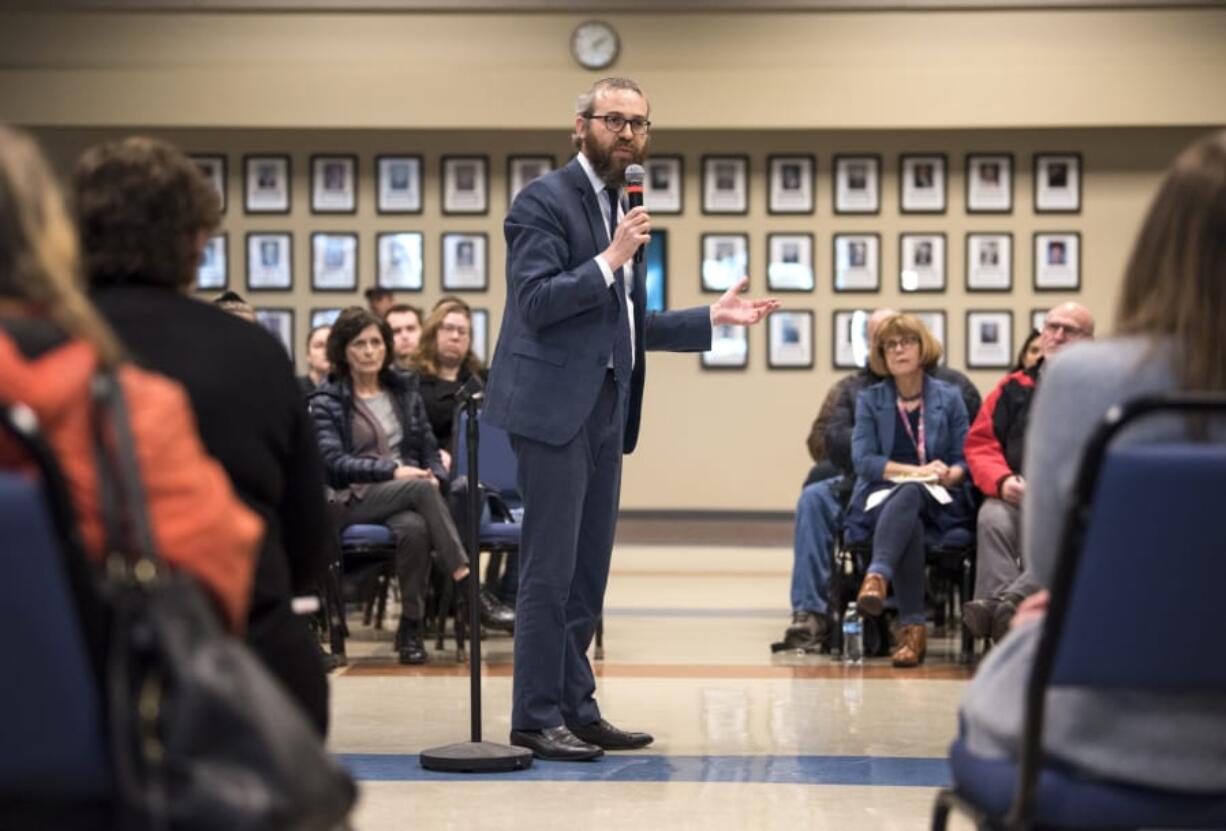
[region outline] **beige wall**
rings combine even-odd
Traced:
[[[669,301],[673,308],[712,301],[698,289],[698,238],[705,231],[749,232],[751,289],[763,292],[767,232],[813,231],[818,288],[811,294],[784,295],[785,307],[816,309],[816,368],[802,372],[767,371],[765,331],[752,331],[747,372],[703,372],[693,355],[653,355],[641,450],[627,460],[623,507],[638,509],[790,510],[808,463],[802,442],[825,389],[840,375],[831,367],[831,312],[867,304],[946,310],[950,365],[965,367],[964,313],[972,308],[1013,310],[1016,342],[1034,308],[1076,298],[1108,321],[1129,243],[1163,167],[1184,144],[1226,120],[1226,96],[1209,95],[1226,75],[1226,11],[1031,12],[612,16],[626,42],[617,70],[638,76],[653,95],[656,151],[686,156],[685,214],[657,220],[670,234]],[[439,294],[439,234],[476,229],[490,233],[491,290],[468,299],[492,311],[495,336],[503,297],[501,218],[506,205],[505,158],[518,153],[568,154],[567,111],[574,94],[593,79],[570,62],[565,45],[575,15],[241,15],[0,15],[0,118],[37,127],[61,170],[90,142],[140,129],[168,136],[188,150],[228,155],[231,285],[242,291],[243,234],[254,229],[294,231],[295,291],[251,297],[259,305],[296,307],[299,343],[310,307],[337,305],[338,295],[310,296],[308,239],[311,231],[359,231],[361,286],[373,284],[375,232],[418,229],[426,234],[427,287],[418,300],[429,305]],[[790,150],[818,155],[817,212],[809,217],[771,217],[765,212],[765,155]],[[1031,206],[1031,158],[1035,151],[1077,151],[1084,155],[1083,211],[1076,215],[1036,217]],[[962,199],[965,152],[1010,151],[1016,159],[1015,212],[1004,217],[968,216]],[[293,211],[288,217],[245,216],[241,209],[241,156],[253,152],[291,153],[294,161]],[[833,216],[830,161],[839,152],[873,152],[884,156],[883,211],[878,217]],[[1081,292],[1036,295],[1031,288],[1030,236],[1035,230],[1079,230],[1085,248]],[[881,232],[883,289],[878,295],[835,295],[830,286],[831,235],[852,229]],[[463,151],[490,155],[491,213],[485,217],[443,217],[439,208],[439,156]],[[949,210],[942,216],[901,216],[897,208],[899,152],[946,152],[950,162]],[[425,211],[418,217],[377,217],[373,204],[373,157],[390,151],[425,156]],[[702,216],[697,176],[701,155],[717,151],[751,155],[750,213],[743,217]],[[308,156],[328,152],[357,153],[360,163],[359,212],[353,216],[314,216],[308,210]],[[933,230],[948,235],[948,291],[904,299],[898,293],[898,233]],[[971,229],[1014,233],[1014,292],[968,296],[964,289],[964,234]],[[997,373],[976,371],[971,377],[986,392]]]

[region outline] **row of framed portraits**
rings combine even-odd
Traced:
[[[938,154],[901,154],[898,161],[899,209],[902,214],[945,214],[948,206],[948,156]],[[1013,212],[1014,156],[1009,153],[972,153],[965,156],[965,209],[970,214],[1009,214]],[[771,155],[767,157],[767,208],[769,214],[811,214],[815,213],[818,161],[815,155]],[[882,156],[874,154],[833,156],[833,213],[879,215],[882,205]],[[1077,153],[1040,153],[1033,156],[1033,209],[1035,213],[1078,213],[1081,208],[1081,155]],[[750,157],[746,155],[703,156],[702,161],[702,213],[707,214],[748,214],[749,208]],[[658,157],[648,160],[645,205],[654,213],[681,213],[682,158]]]
[[[972,153],[965,156],[965,205],[967,213],[1012,214],[1014,198],[1014,156],[1009,153]],[[901,154],[898,161],[899,209],[903,214],[944,214],[948,203],[948,156],[937,154]],[[444,215],[486,215],[490,209],[489,156],[480,155],[444,155],[440,160],[441,210]],[[818,163],[816,154],[768,155],[768,213],[787,215],[815,213]],[[1077,153],[1036,153],[1033,157],[1033,209],[1035,213],[1078,213],[1081,208],[1082,156]],[[248,214],[289,214],[292,202],[292,160],[288,154],[243,155],[243,211]],[[881,211],[882,156],[874,154],[833,156],[833,209],[836,214],[876,215]],[[358,206],[359,157],[352,154],[310,156],[310,211],[317,214],[355,214]],[[421,214],[424,202],[422,155],[380,155],[375,158],[375,208],[379,214]],[[702,156],[702,213],[744,215],[749,212],[750,156],[730,154]],[[684,201],[684,158],[677,155],[661,155],[646,161],[645,206],[654,214],[682,214]],[[549,154],[511,155],[507,160],[507,206],[527,183],[555,168],[556,159]],[[227,156],[219,154],[199,154],[191,156],[218,194],[224,214],[227,202]]]
[[[248,232],[244,237],[245,287],[247,291],[291,291],[294,285],[293,234],[287,231]],[[359,235],[355,232],[317,232],[310,235],[311,290],[325,292],[352,292],[358,288]],[[489,257],[488,236],[483,232],[446,232],[440,235],[441,286],[446,293],[488,290]],[[376,285],[395,291],[421,291],[424,287],[424,235],[420,232],[389,232],[375,234]],[[229,246],[228,234],[223,232],[212,237],[207,241],[197,273],[196,288],[201,291],[223,290],[230,287]]]
[[[243,212],[247,214],[290,214],[292,202],[292,160],[288,154],[244,155],[242,161]],[[310,157],[310,211],[315,214],[353,214],[357,212],[359,195],[359,156],[350,155],[314,155]],[[489,162],[487,156],[443,156],[440,162],[441,208],[445,215],[483,215],[489,212]],[[378,214],[420,214],[423,210],[423,157],[419,155],[380,155],[375,158],[375,207]],[[508,206],[523,186],[554,168],[554,157],[543,155],[512,156],[507,159]],[[195,154],[190,156],[218,194],[223,214],[227,207],[227,156],[220,154]]]
[[[966,369],[1010,369],[1015,359],[1013,312],[1009,310],[970,310],[965,313]],[[780,309],[767,318],[767,368],[781,370],[810,369],[815,366],[815,314],[812,310]],[[872,310],[834,310],[832,321],[832,365],[837,370],[853,370],[867,363],[867,322]],[[700,365],[705,369],[743,369],[749,366],[749,341],[747,329],[741,326],[724,325],[714,327],[711,349],[700,354]],[[941,344],[946,357],[946,312],[942,310],[909,310],[921,320]],[[1041,330],[1046,311],[1035,309],[1030,316],[1030,329]]]
[[[965,288],[971,292],[1010,292],[1014,283],[1014,241],[1012,232],[976,232],[965,234]],[[1033,262],[1032,281],[1035,291],[1078,291],[1081,283],[1081,236],[1077,231],[1038,231],[1032,237]],[[832,287],[835,292],[878,292],[882,286],[880,233],[834,233],[832,249]],[[816,288],[814,257],[815,236],[811,233],[769,233],[766,238],[766,262],[767,290],[771,292],[810,292]],[[939,292],[947,290],[947,242],[945,233],[902,233],[898,235],[899,288],[904,292]],[[700,239],[701,287],[704,292],[724,292],[750,271],[749,235],[744,233],[703,233]]]
[[[283,344],[292,362],[296,359],[296,346],[302,345],[305,349],[306,334],[323,325],[331,326],[342,311],[341,307],[318,307],[310,309],[307,328],[303,335],[303,344],[299,344],[295,334],[296,314],[295,309],[286,307],[266,307],[260,306],[255,308],[257,321]],[[489,312],[485,309],[472,308],[472,347],[475,354],[484,362],[488,361]]]

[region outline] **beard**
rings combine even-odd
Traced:
[[[624,141],[619,137],[607,147],[601,145],[591,137],[590,133],[585,132],[580,149],[591,164],[596,174],[607,186],[621,188],[625,183],[625,169],[632,164],[642,165],[648,155],[646,143],[640,150],[633,141]],[[614,156],[614,151],[623,147],[628,148],[633,155],[627,157]]]

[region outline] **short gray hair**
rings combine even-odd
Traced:
[[[578,96],[575,111],[577,115],[589,116],[593,114],[593,108],[596,97],[603,92],[611,90],[628,90],[637,94],[647,101],[647,97],[637,83],[633,79],[622,77],[608,77],[597,81],[587,90]],[[650,114],[650,104],[648,101],[648,111]]]

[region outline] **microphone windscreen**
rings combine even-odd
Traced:
[[[645,178],[645,169],[640,164],[630,164],[625,170],[624,175],[625,181],[627,185],[636,185],[641,186]]]

